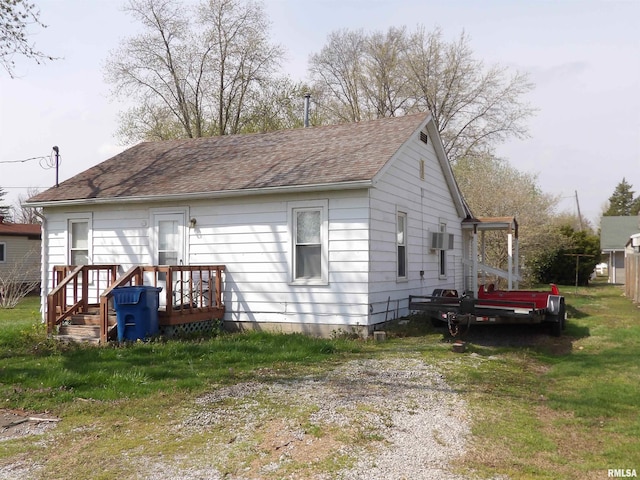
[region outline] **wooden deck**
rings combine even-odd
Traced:
[[[173,326],[196,322],[223,318],[225,309],[222,299],[224,265],[155,266],[134,266],[118,278],[119,265],[84,265],[82,266],[53,266],[53,289],[47,297],[47,309],[46,314],[48,334],[54,334],[63,323],[69,323],[73,317],[98,310],[100,331],[99,342],[106,343],[110,329],[109,316],[113,314],[113,291],[119,287],[147,285],[162,288],[159,300],[158,321],[160,326]]]

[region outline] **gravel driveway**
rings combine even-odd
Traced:
[[[453,472],[456,458],[465,452],[470,427],[466,404],[446,382],[435,367],[424,362],[417,355],[405,358],[351,361],[323,375],[288,381],[247,382],[220,388],[198,399],[177,424],[166,427],[186,439],[194,435],[207,435],[207,450],[180,458],[136,456],[130,478],[156,480],[172,478],[188,480],[315,479],[320,480],[433,479],[451,480],[464,478]],[[23,479],[40,478],[40,468],[23,464],[0,467],[1,478]]]
[[[251,450],[260,454],[240,473],[200,467],[177,469],[171,464],[159,463],[148,464],[140,478],[155,480],[167,478],[248,480],[261,478],[372,480],[378,479],[451,480],[465,478],[452,473],[452,462],[464,452],[469,430],[466,404],[445,381],[437,369],[415,357],[380,360],[361,360],[348,362],[324,376],[274,383],[244,383],[219,389],[197,400],[198,409],[184,421],[180,427],[185,435],[200,433],[223,425],[234,433],[226,445],[217,445],[217,455],[222,458],[230,457],[235,445],[253,442],[258,431],[261,439]],[[332,455],[352,459],[348,467],[327,472],[327,468],[315,467],[301,472],[291,469],[292,465],[305,463],[322,465],[322,459]],[[278,406],[277,411],[287,410],[299,413],[289,418],[271,417],[272,410],[263,406],[270,403]],[[309,432],[311,425],[325,433],[316,437]],[[300,424],[300,412],[309,412],[305,417],[305,426]],[[344,438],[359,439],[363,441],[347,442]]]

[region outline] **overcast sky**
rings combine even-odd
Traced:
[[[330,31],[343,28],[386,31],[391,26],[406,26],[412,31],[419,23],[429,28],[439,26],[448,40],[458,36],[464,30],[477,57],[489,64],[498,63],[529,74],[536,88],[527,98],[539,112],[529,123],[531,139],[512,141],[500,147],[498,153],[519,170],[537,174],[542,191],[562,196],[557,210],[576,213],[576,190],[582,215],[597,223],[602,207],[624,176],[640,195],[640,1],[438,0],[265,0],[266,10],[272,24],[272,40],[284,46],[288,53],[283,69],[295,79],[304,80],[308,56],[321,50]],[[41,10],[41,20],[50,27],[36,32],[31,38],[42,51],[62,59],[41,66],[17,58],[17,79],[10,79],[4,71],[0,71],[0,162],[10,162],[52,154],[52,146],[58,145],[63,160],[59,171],[61,181],[122,151],[116,140],[117,114],[124,106],[111,100],[108,86],[103,80],[103,66],[109,52],[139,28],[122,11],[122,0],[33,0]],[[19,163],[0,163],[0,186],[8,192],[8,204],[28,187],[47,188],[55,184],[55,171],[43,169],[36,160]]]

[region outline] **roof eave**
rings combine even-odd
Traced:
[[[360,180],[344,182],[315,184],[269,187],[203,192],[155,195],[79,199],[33,202],[26,202],[22,206],[34,208],[97,205],[122,204],[169,201],[181,201],[250,196],[328,191],[365,189],[370,188],[373,184],[372,180]]]
[[[426,127],[438,160],[440,164],[447,184],[453,199],[458,215],[462,218],[467,218],[473,216],[465,201],[455,178],[450,162],[448,158],[441,138],[432,116],[429,116],[427,120],[423,123]],[[424,128],[422,125],[420,128]]]

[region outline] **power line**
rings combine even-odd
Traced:
[[[62,157],[59,153],[59,148],[56,146],[54,146],[51,153],[47,156],[37,156],[24,159],[20,160],[0,160],[0,164],[6,164],[25,163],[31,161],[38,160],[40,168],[45,170],[52,169],[56,168],[56,187],[58,183],[58,171],[60,166],[62,162]]]
[[[39,156],[35,157],[31,157],[26,159],[20,160],[8,160],[0,161],[0,164],[22,163],[35,160],[40,160],[50,158],[47,156]]]

